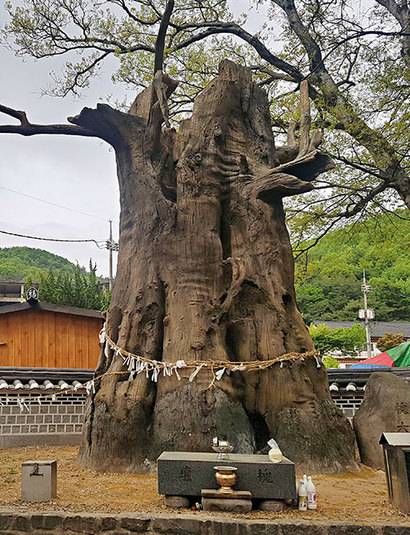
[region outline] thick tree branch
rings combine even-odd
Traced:
[[[340,90],[334,80],[325,67],[319,46],[309,33],[308,29],[303,24],[297,11],[293,0],[271,0],[285,12],[290,26],[304,47],[309,58],[311,73],[310,80],[312,84],[319,88],[322,98],[319,104],[330,112],[343,129],[370,152],[377,165],[389,177],[389,186],[397,190],[404,201],[410,208],[410,181],[405,171],[401,166],[394,149],[381,133],[369,127],[354,109]]]
[[[19,120],[21,124],[19,125],[0,125],[0,133],[13,133],[28,136],[40,134],[65,135],[73,135],[89,137],[102,137],[95,132],[79,125],[61,124],[43,125],[30,123],[25,112],[17,110],[1,105],[0,106],[0,112]]]
[[[174,0],[168,0],[160,25],[155,46],[154,76],[157,71],[164,69],[163,68],[163,64],[165,44],[165,39],[170,20],[171,15],[174,8]]]

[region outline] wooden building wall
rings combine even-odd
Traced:
[[[40,310],[23,310],[0,315],[0,366],[25,367],[72,368],[87,369],[92,369],[96,367],[99,354],[99,340],[98,335],[103,323],[102,319]]]

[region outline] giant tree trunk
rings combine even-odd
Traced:
[[[86,109],[73,121],[97,132],[116,148],[121,205],[120,244],[117,276],[107,320],[107,333],[121,348],[157,361],[265,361],[286,353],[311,351],[314,347],[295,304],[292,255],[281,198],[312,189],[308,181],[326,168],[326,161],[320,153],[281,174],[271,129],[267,96],[252,81],[248,70],[223,61],[219,75],[196,100],[191,119],[182,122],[179,130],[161,129],[162,114],[151,87],[138,96],[128,115],[102,105],[95,110]],[[275,365],[267,370],[226,374],[210,388],[213,377],[209,371],[201,370],[192,383],[186,379],[191,372],[180,372],[182,379],[161,376],[156,384],[142,373],[129,381],[120,355],[102,353],[96,374],[105,373],[90,400],[79,458],[82,464],[99,471],[142,471],[164,450],[209,451],[213,436],[226,436],[238,452],[255,452],[273,435],[288,457],[309,468],[325,471],[340,471],[355,467],[352,430],[340,411],[331,402],[325,370],[312,358]]]

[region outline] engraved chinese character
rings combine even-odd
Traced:
[[[404,402],[398,402],[400,403],[396,403],[396,407],[395,409],[398,415],[399,414],[409,414],[409,412],[407,406]]]
[[[192,469],[188,466],[183,466],[180,470],[179,479],[182,481],[192,481],[191,472]]]
[[[272,475],[267,468],[263,468],[265,469],[259,469],[258,472],[258,479],[260,482],[267,483],[273,483]]]
[[[409,432],[409,425],[404,424],[404,423],[402,420],[401,422],[397,427],[398,432]]]

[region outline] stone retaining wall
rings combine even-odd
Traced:
[[[362,525],[357,524],[292,522],[280,523],[276,520],[269,521],[233,519],[228,516],[224,520],[221,515],[217,518],[201,513],[200,518],[171,515],[164,515],[151,519],[142,515],[103,515],[69,514],[61,512],[46,514],[26,514],[7,512],[0,512],[0,535],[21,535],[25,534],[40,535],[77,535],[82,534],[95,535],[99,534],[110,535],[124,535],[138,533],[145,533],[149,535],[279,535],[410,535],[410,526],[386,525]]]
[[[52,399],[53,390],[49,392],[16,394],[0,395],[0,448],[42,445],[50,445],[79,444],[84,420],[85,400],[85,393],[72,393],[62,395],[56,392],[56,398]],[[23,408],[17,401],[24,403]],[[40,396],[41,406],[37,401]]]

